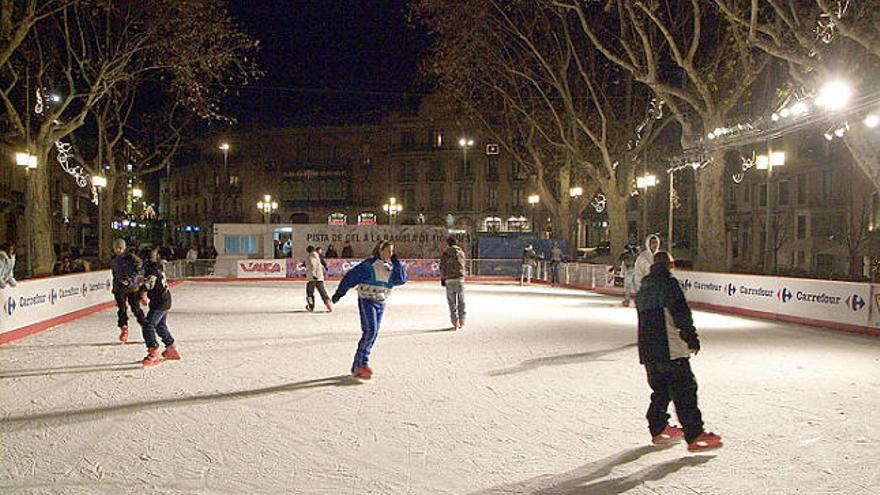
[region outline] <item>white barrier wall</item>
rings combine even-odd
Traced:
[[[237,260],[237,278],[282,278],[286,277],[287,269],[287,259],[255,259],[251,260]]]
[[[872,284],[777,277],[676,270],[674,274],[679,281],[689,301],[699,302],[773,314],[793,318],[862,327],[867,327],[873,323],[872,312]]]
[[[2,314],[0,314],[0,333],[14,330],[113,300],[112,290],[112,276],[109,270],[99,271],[32,280],[19,281],[17,287],[7,287],[0,290],[0,298],[2,298]]]

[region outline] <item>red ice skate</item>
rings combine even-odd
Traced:
[[[181,356],[177,350],[175,344],[171,344],[170,346],[166,346],[165,350],[162,353],[162,357],[167,360],[180,360]]]
[[[120,331],[119,338],[118,336],[119,340],[123,344],[127,342],[128,336],[128,327],[126,326],[121,326],[123,327],[119,327]]]
[[[464,322],[462,321],[458,321],[456,325],[456,329],[462,329],[464,325]]]
[[[328,301],[329,302],[325,302],[325,306],[328,312],[333,312],[333,307],[332,303]]]
[[[147,356],[143,359],[142,363],[145,368],[155,366],[161,363],[159,355],[158,348],[148,348],[148,352]]]
[[[355,369],[352,374],[354,377],[362,379],[367,380],[371,379],[372,373],[372,369],[368,366],[364,366]]]
[[[659,434],[652,438],[652,442],[654,445],[663,446],[680,442],[684,437],[683,431],[680,427],[667,425],[665,429]]]
[[[688,451],[693,452],[707,451],[717,449],[723,447],[723,445],[721,437],[711,432],[704,432],[697,437],[694,441],[688,444]]]

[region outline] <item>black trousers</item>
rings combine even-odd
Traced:
[[[652,436],[660,434],[668,424],[670,416],[667,411],[670,400],[674,403],[677,417],[683,428],[686,441],[690,443],[704,431],[701,413],[697,404],[697,384],[689,363],[689,359],[684,358],[671,361],[645,364],[647,375],[648,383],[652,390],[651,401],[646,417],[649,423],[649,429]]]
[[[314,293],[316,286],[324,303],[326,304],[331,300],[327,293],[323,281],[308,281],[306,289],[307,301],[307,306],[313,309],[315,306],[315,300]]]
[[[116,292],[114,296],[117,307],[117,317],[118,327],[128,326],[128,317],[126,303],[130,308],[137,321],[142,327],[148,323],[140,304],[141,297],[139,292]]]

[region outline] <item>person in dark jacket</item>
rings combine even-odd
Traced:
[[[172,299],[164,269],[163,260],[159,257],[159,247],[153,247],[149,252],[144,268],[144,284],[149,300],[149,309],[146,319],[146,323],[142,325],[142,331],[148,354],[143,360],[143,367],[157,366],[160,362],[158,350],[157,332],[165,347],[161,357],[167,360],[180,360],[180,355],[176,348],[175,341],[167,325],[167,317],[172,305]]]
[[[449,308],[451,321],[454,329],[459,329],[463,327],[465,322],[465,310],[464,289],[466,257],[464,251],[459,247],[455,238],[449,237],[447,241],[448,247],[442,254],[440,259],[441,283],[446,289],[447,300]]]
[[[139,324],[143,326],[146,322],[144,312],[140,307],[142,278],[141,276],[142,262],[135,254],[126,251],[126,241],[120,238],[114,241],[113,248],[115,256],[111,262],[112,282],[112,289],[117,307],[117,323],[120,331],[119,340],[122,344],[128,341],[128,314],[126,305],[130,308]]]
[[[719,448],[723,445],[719,436],[704,431],[702,416],[697,404],[697,385],[690,366],[689,355],[700,352],[700,342],[692,319],[691,312],[679,283],[670,273],[671,258],[666,252],[658,251],[654,256],[649,274],[645,276],[636,297],[638,312],[638,339],[639,359],[646,369],[648,383],[652,390],[650,406],[646,415],[653,443],[659,445],[674,443],[684,438],[687,442],[689,451],[699,451]],[[667,411],[670,400],[674,403],[678,418],[684,429],[669,425],[668,421],[670,417]]]
[[[344,258],[350,258],[354,257],[353,250],[353,249],[349,241],[346,241],[342,249],[341,253],[341,257]]]

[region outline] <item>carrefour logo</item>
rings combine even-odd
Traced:
[[[792,292],[787,289],[788,288],[782,288],[777,294],[777,298],[783,302],[783,303],[787,303],[793,296]]]
[[[853,294],[853,295],[847,298],[846,301],[847,307],[854,311],[858,311],[862,309],[866,305],[866,301],[857,294]]]
[[[737,290],[735,285],[733,283],[729,283],[726,288],[726,292],[728,296],[732,296],[736,294]]]
[[[58,295],[55,289],[54,288],[50,290],[49,296],[49,300],[52,305],[54,305],[58,297]]]
[[[11,316],[15,310],[16,308],[16,303],[14,298],[12,297],[8,297],[7,301],[5,302],[3,306],[3,310],[7,315]]]
[[[691,280],[687,279],[683,279],[685,280],[679,282],[681,286],[684,291],[688,291],[692,286]]]
[[[82,295],[85,297],[88,291],[88,288],[86,283],[84,282],[82,285]]]

